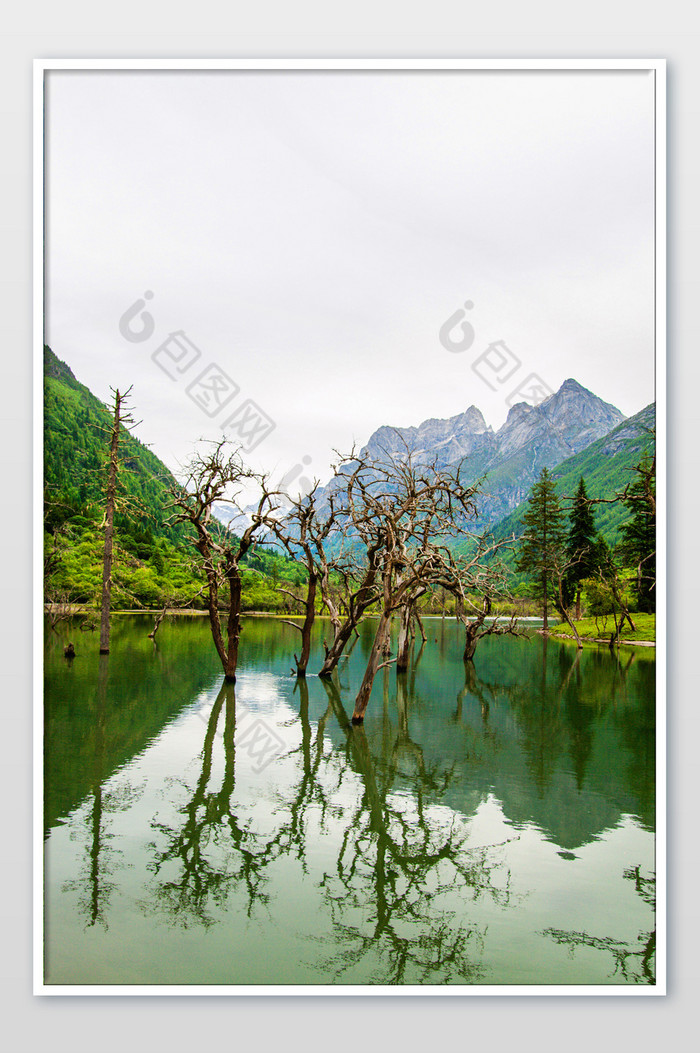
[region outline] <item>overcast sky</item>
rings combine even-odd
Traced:
[[[533,371],[554,391],[570,375],[629,415],[653,400],[653,79],[647,72],[165,73],[50,72],[47,93],[47,343],[97,395],[106,400],[110,386],[132,385],[139,435],[172,468],[187,459],[197,438],[219,436],[222,424],[250,399],[276,424],[249,456],[277,478],[307,457],[306,473],[326,478],[332,448],[347,449],[382,424],[405,426],[460,413],[474,403],[495,428],[507,417],[506,397]],[[201,355],[179,375],[170,344],[158,358],[176,378],[169,378],[151,356],[180,329]],[[238,388],[189,386],[201,373],[209,385],[220,367]],[[462,351],[444,348],[463,339],[459,321],[472,323],[474,341]],[[145,340],[125,339],[119,322],[146,291],[153,294],[121,327]],[[496,340],[506,344],[477,367],[477,359]],[[455,315],[455,328],[441,340],[441,327]],[[216,394],[234,396],[217,411]]]

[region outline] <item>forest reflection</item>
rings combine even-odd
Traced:
[[[151,832],[143,842],[146,875],[136,904],[142,914],[176,930],[211,929],[231,909],[264,926],[313,883],[313,898],[331,933],[314,943],[315,969],[327,982],[416,983],[488,983],[484,902],[506,915],[522,905],[523,890],[514,879],[511,847],[525,830],[536,829],[569,860],[631,813],[653,830],[653,700],[646,697],[654,663],[639,662],[635,653],[615,656],[534,642],[513,641],[511,664],[504,666],[500,651],[485,652],[482,662],[449,664],[450,680],[436,689],[436,671],[449,660],[449,634],[438,632],[439,661],[426,645],[417,648],[408,672],[385,669],[376,684],[371,722],[353,727],[348,711],[353,651],[332,680],[277,680],[281,700],[266,718],[287,732],[285,754],[268,769],[264,791],[251,782],[250,758],[241,731],[251,711],[237,699],[237,685],[223,683],[213,692],[199,669],[195,695],[169,697],[160,725],[186,721],[188,744],[198,734],[196,762],[169,775],[165,805],[144,812]],[[113,659],[101,659],[90,691],[86,688],[79,726],[90,730],[81,741],[82,862],[64,888],[75,891],[85,927],[108,926],[113,894],[130,862],[127,845],[112,829],[116,816],[138,803],[144,790],[125,765],[117,786],[110,780],[126,712],[114,707]],[[655,932],[640,932],[637,945],[592,930],[547,926],[541,935],[574,954],[594,951],[610,956],[610,977],[629,983],[653,983]],[[484,801],[496,800],[506,819],[500,837],[487,842],[473,836],[473,820]],[[633,864],[621,875],[653,911],[654,881]],[[128,735],[140,738],[138,688],[128,718]],[[187,714],[206,691],[205,723]],[[366,643],[363,632],[352,644],[359,662]],[[254,668],[271,666],[269,651],[263,651]]]
[[[175,825],[152,820],[159,847],[153,846],[154,905],[174,926],[211,925],[218,911],[224,908],[234,887],[244,892],[248,914],[268,904],[267,874],[280,855],[294,856],[304,869],[309,841],[308,809],[316,808],[315,823],[340,822],[339,852],[333,870],[325,874],[320,891],[332,918],[338,949],[324,965],[338,977],[374,945],[381,944],[387,972],[375,982],[402,983],[409,961],[424,982],[437,972],[444,981],[454,977],[472,981],[479,974],[478,953],[482,935],[477,926],[465,924],[441,911],[441,895],[461,890],[465,899],[490,894],[501,906],[509,903],[509,873],[496,846],[467,850],[466,823],[432,814],[429,805],[440,800],[450,779],[450,772],[425,765],[421,748],[411,739],[404,676],[397,683],[398,730],[379,764],[373,759],[364,728],[352,726],[335,683],[322,680],[329,704],[314,728],[308,719],[309,685],[301,679],[295,687],[302,743],[296,748],[297,783],[285,806],[285,816],[272,837],[256,832],[233,804],[236,776],[236,687],[223,683],[211,710],[203,741],[200,772],[193,791]],[[344,735],[346,768],[335,767],[335,779],[350,770],[360,777],[362,790],[355,807],[342,814],[335,800],[338,782],[318,778],[319,768],[328,761],[323,749],[324,728],[332,718]],[[212,754],[220,727],[224,764],[219,788],[212,787]],[[391,797],[396,774],[411,784],[411,796]]]

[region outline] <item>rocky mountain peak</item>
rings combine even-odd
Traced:
[[[503,425],[496,432],[487,424],[481,411],[473,405],[461,413],[446,419],[429,418],[416,427],[404,428],[381,427],[374,432],[363,452],[374,458],[403,457],[408,449],[416,461],[427,463],[436,461],[438,468],[462,462],[465,476],[475,481],[484,476],[486,480],[480,511],[484,521],[491,521],[511,510],[523,497],[543,467],[552,468],[610,432],[626,418],[617,408],[605,402],[573,378],[568,378],[555,393],[536,406],[523,402],[512,406]]]

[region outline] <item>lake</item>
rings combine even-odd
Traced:
[[[453,619],[425,619],[427,641],[406,675],[389,666],[378,672],[363,727],[349,724],[375,627],[368,619],[332,682],[289,675],[300,636],[277,618],[245,618],[237,683],[225,686],[205,617],[168,617],[151,642],[152,616],[116,615],[112,621],[112,654],[100,658],[98,635],[67,624],[45,634],[45,983],[55,985],[378,985],[647,985],[655,983],[655,665],[653,648],[584,649],[532,633],[529,639],[489,638],[480,643],[473,666],[462,663],[463,631]],[[320,669],[327,621],[317,622],[309,671]],[[62,647],[72,639],[78,657],[65,660]]]

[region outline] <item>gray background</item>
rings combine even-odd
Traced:
[[[12,1050],[182,1050],[222,1044],[269,1050],[421,1049],[479,1043],[493,1050],[694,1049],[699,960],[694,941],[698,940],[696,780],[699,695],[692,620],[696,582],[690,547],[700,515],[697,493],[698,451],[696,442],[698,373],[697,236],[700,220],[699,185],[697,28],[687,5],[593,2],[584,9],[554,3],[505,3],[484,11],[436,0],[425,10],[417,5],[355,1],[350,12],[328,3],[244,5],[203,2],[181,14],[172,4],[125,2],[114,8],[67,1],[61,4],[32,3],[5,13],[1,71],[3,124],[2,175],[2,350],[6,392],[1,413],[3,598],[2,787],[2,1017],[5,1045]],[[669,234],[669,542],[668,835],[669,996],[595,998],[297,999],[33,998],[31,986],[32,883],[31,658],[31,114],[31,60],[36,57],[355,57],[659,57],[668,59]]]

